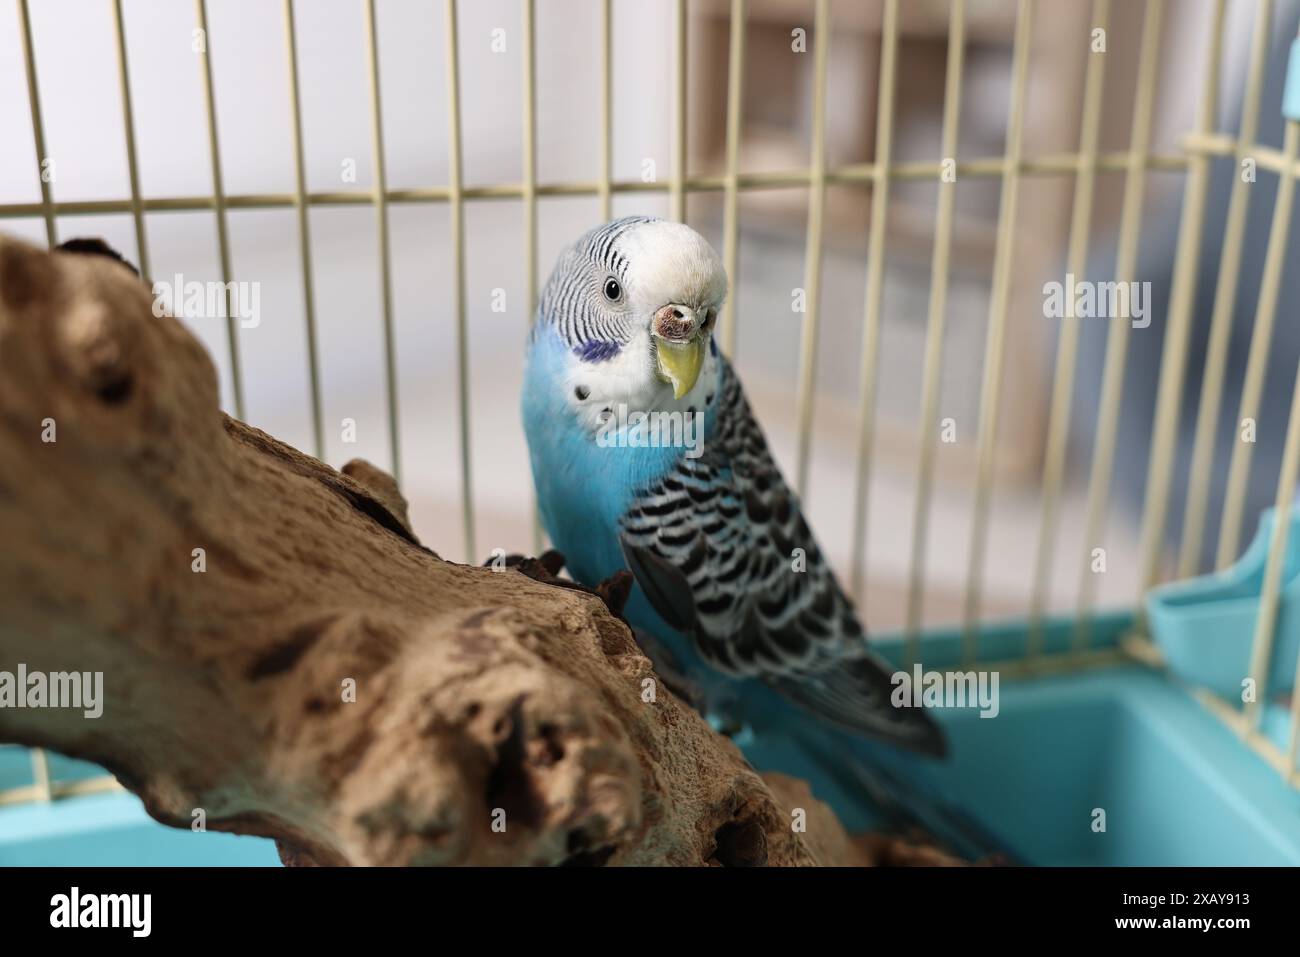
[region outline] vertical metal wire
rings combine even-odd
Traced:
[[[1257,420],[1267,372],[1268,359],[1277,310],[1281,278],[1286,262],[1286,249],[1296,188],[1295,166],[1300,145],[1300,122],[1290,120],[1286,126],[1283,151],[1284,161],[1277,191],[1238,417],[1234,426],[1236,437],[1232,453],[1217,556],[1217,568],[1225,568],[1236,559],[1254,445],[1240,439],[1240,430],[1245,419]]]
[[[230,293],[232,269],[226,207],[219,144],[211,61],[211,39],[207,17],[206,0],[196,0],[195,9],[197,25],[201,33],[200,73],[205,105],[213,188],[213,201],[217,234],[219,261],[222,277],[226,307],[227,344],[230,357],[232,382],[232,396],[236,419],[245,419],[244,394],[239,353],[237,319],[231,306]]]
[[[48,158],[46,147],[37,76],[28,0],[19,0],[18,7],[22,45],[36,158],[36,166],[48,247],[52,248],[57,245],[57,231],[53,207],[52,190],[43,165]]]
[[[1043,620],[1049,595],[1060,503],[1068,445],[1080,329],[1079,319],[1073,315],[1073,304],[1071,300],[1058,339],[1042,481],[1042,514],[1036,551],[1027,643],[1030,656],[1041,653],[1043,641]],[[1090,52],[1086,69],[1084,99],[1080,130],[1079,167],[1076,177],[1067,258],[1067,274],[1081,276],[1086,270],[1096,179],[1098,146],[1107,54]],[[1108,30],[1110,0],[1096,0],[1092,21],[1093,29]]]
[[[1013,55],[1013,75],[990,302],[990,307],[979,409],[974,510],[968,560],[968,578],[964,606],[963,657],[968,663],[977,657],[978,620],[981,598],[993,466],[1001,392],[1004,345],[1011,275],[1014,259],[1023,139],[1023,126],[1034,9],[1032,0],[1019,0]]]
[[[1123,386],[1130,321],[1122,316],[1118,321],[1112,320],[1108,331],[1098,423],[1090,477],[1075,638],[1076,649],[1086,648],[1089,642],[1089,614],[1094,603],[1098,575],[1092,571],[1092,550],[1102,538],[1107,513]],[[1144,19],[1136,96],[1123,204],[1120,223],[1115,278],[1119,282],[1131,281],[1136,269],[1155,89],[1158,76],[1158,53],[1164,9],[1163,0],[1148,0]]]
[[[535,65],[536,28],[535,19],[535,0],[522,0],[523,27],[525,36],[523,67],[523,196],[527,310],[530,325],[535,317],[538,289],[538,219],[536,181],[536,98]]]
[[[826,120],[825,103],[830,24],[828,0],[817,0],[814,23],[814,77],[809,208],[807,226],[804,291],[805,312],[802,330],[796,400],[798,428],[796,474],[796,493],[802,497],[806,490],[811,443],[812,419],[819,325],[822,239],[825,189],[825,130]]]
[[[912,554],[904,632],[904,662],[908,664],[918,661],[926,551],[937,439],[937,420],[940,392],[956,187],[955,168],[952,180],[939,179],[925,350],[919,436],[920,458],[913,521]],[[965,37],[965,0],[953,0],[950,12],[941,148],[942,158],[955,164],[958,144]]]
[[[1143,526],[1141,530],[1141,574],[1139,578],[1138,606],[1140,610],[1146,592],[1160,577],[1161,550],[1164,543],[1170,484],[1174,478],[1174,451],[1177,446],[1179,411],[1183,401],[1183,379],[1187,372],[1187,352],[1191,334],[1197,272],[1200,268],[1201,240],[1205,223],[1205,202],[1209,184],[1210,157],[1198,152],[1188,162],[1187,181],[1183,194],[1183,220],[1178,232],[1178,251],[1175,257],[1173,290],[1169,306],[1169,326],[1160,368],[1160,388],[1156,401],[1156,422],[1153,427],[1151,460],[1147,473],[1147,490],[1143,498]],[[1210,44],[1205,66],[1205,81],[1196,122],[1197,134],[1210,135],[1218,107],[1219,62],[1222,58],[1225,0],[1217,0],[1210,26]]]
[[[124,133],[128,165],[128,173],[131,196],[131,210],[136,237],[140,272],[147,280],[152,274],[150,267],[141,196],[128,61],[123,13],[121,0],[113,0],[112,6],[120,92],[123,113]]]
[[[451,242],[453,258],[453,306],[456,325],[459,430],[462,492],[462,517],[466,561],[473,562],[477,557],[472,499],[471,441],[469,414],[469,372],[464,249],[464,199],[463,195],[461,118],[459,77],[457,0],[447,0],[446,11],[447,72],[449,139],[449,195]]]
[[[325,450],[319,360],[314,299],[314,289],[310,237],[309,213],[306,195],[306,181],[294,11],[294,0],[283,0],[283,15],[291,102],[295,184],[294,205],[297,216],[305,313],[313,435],[316,457],[324,459]]]
[[[1271,669],[1271,660],[1278,614],[1281,579],[1288,545],[1291,512],[1300,468],[1300,364],[1298,364],[1282,464],[1278,480],[1275,514],[1252,648],[1250,672],[1256,694],[1245,705],[1246,725],[1257,727],[1263,715],[1262,703],[1266,701]],[[1287,776],[1294,772],[1295,736],[1289,741],[1288,756],[1291,762]],[[1294,174],[1283,174],[1289,176],[1294,182]],[[1293,702],[1293,708],[1300,707]]]
[[[671,217],[676,222],[686,222],[685,181],[687,174],[687,60],[688,55],[687,32],[687,11],[686,0],[677,0],[675,19],[676,43],[675,94],[675,115],[676,133],[674,141],[675,153],[673,175],[670,185]]]
[[[602,221],[612,220],[612,112],[613,108],[612,45],[612,17],[611,0],[602,0],[601,17],[601,122],[599,199]]]
[[[379,66],[378,35],[374,0],[366,0],[366,36],[371,98],[372,150],[374,169],[373,201],[376,209],[384,334],[387,398],[392,467],[392,475],[400,485],[402,481],[395,332],[393,321],[390,243],[387,201],[387,189]]]
[[[854,597],[858,601],[865,600],[871,454],[875,427],[875,405],[881,314],[885,276],[885,246],[889,204],[898,35],[898,0],[886,0],[883,13],[880,85],[877,108],[876,155],[871,192],[871,215],[864,314],[864,327],[860,369],[860,393],[855,486],[851,578]],[[802,426],[811,433],[811,420]],[[807,467],[806,453],[801,462]]]
[[[1300,781],[1297,777],[1297,766],[1300,759],[1300,696],[1293,691],[1291,703],[1291,719],[1288,737],[1288,743],[1285,749],[1284,766],[1287,782],[1300,787]],[[1292,688],[1300,687],[1300,658],[1298,658],[1295,668]],[[1292,420],[1293,424],[1296,417],[1293,410]],[[1300,372],[1296,382],[1300,385]]]
[[[48,158],[46,150],[30,18],[27,0],[18,0],[18,10],[36,158],[36,168],[42,201],[42,208],[48,246],[53,249],[57,244],[57,232],[53,208],[52,190],[43,165]],[[47,756],[43,749],[33,748],[29,752],[34,784],[42,800],[49,801],[53,795]]]
[[[728,69],[725,184],[724,201],[724,246],[725,266],[730,283],[730,290],[721,319],[721,336],[725,353],[734,360],[736,352],[737,331],[735,318],[739,284],[738,269],[738,178],[743,102],[744,58],[745,46],[746,0],[732,0],[729,27],[730,35]]]
[[[1240,164],[1249,145],[1256,142],[1262,88],[1267,57],[1269,30],[1272,18],[1272,0],[1262,0],[1256,8],[1249,69],[1234,160],[1237,166],[1227,215],[1196,424],[1177,573],[1178,577],[1189,577],[1197,572],[1202,545],[1217,429],[1244,244],[1243,239],[1249,205],[1250,185],[1240,176]],[[1198,125],[1200,132],[1207,133],[1213,129],[1214,101],[1203,103]],[[1144,562],[1143,590],[1155,582],[1158,550]],[[1221,47],[1223,4],[1220,0],[1211,29],[1216,51]],[[1209,158],[1203,155],[1192,158],[1192,171],[1202,179],[1208,175]],[[1183,281],[1189,304],[1195,263]],[[1210,69],[1216,81],[1219,67],[1217,51]],[[1199,250],[1200,239],[1197,235],[1194,245]],[[1146,509],[1153,507],[1148,497]],[[1151,543],[1158,548],[1158,538]],[[1163,498],[1156,505],[1163,507]]]
[[[525,286],[527,321],[530,326],[536,319],[538,291],[538,219],[536,181],[536,99],[535,54],[536,39],[535,0],[523,0],[522,9],[524,40],[523,53],[523,130],[523,158],[522,195],[524,211],[525,266],[526,272]],[[532,504],[532,542],[534,555],[542,553],[544,535],[535,495]],[[466,559],[474,561],[474,555]]]
[[[38,794],[39,800],[50,802],[53,798],[53,783],[49,768],[48,754],[43,748],[31,748],[29,754],[33,776],[33,782]]]

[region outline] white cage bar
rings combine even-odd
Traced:
[[[814,0],[812,137],[809,168],[746,173],[740,160],[747,0],[730,0],[725,172],[693,177],[687,167],[687,0],[674,0],[673,165],[667,182],[613,179],[613,0],[600,0],[599,178],[589,181],[539,182],[537,178],[536,0],[520,0],[523,35],[523,144],[520,182],[464,186],[457,0],[443,0],[448,90],[449,175],[447,184],[393,190],[386,180],[377,27],[383,5],[363,0],[375,183],[367,189],[308,191],[293,0],[283,0],[284,38],[293,126],[294,191],[227,195],[223,186],[206,1],[195,0],[195,22],[205,41],[200,62],[212,181],[211,194],[148,198],[140,190],[123,0],[105,0],[112,12],[124,122],[130,195],[113,200],[59,201],[42,175],[39,202],[0,204],[0,220],[39,218],[53,246],[60,216],[130,214],[142,270],[148,276],[147,213],[208,210],[214,214],[223,283],[233,280],[227,216],[231,210],[287,208],[296,212],[306,324],[313,442],[323,452],[322,401],[312,270],[310,210],[323,207],[372,206],[376,216],[392,470],[400,473],[401,453],[388,214],[393,204],[448,204],[453,255],[451,296],[456,338],[463,531],[466,555],[475,555],[465,258],[465,203],[522,200],[526,288],[531,313],[538,293],[538,199],[550,196],[594,196],[608,218],[615,193],[666,193],[674,217],[684,220],[690,192],[722,193],[724,259],[735,288],[739,267],[739,195],[749,190],[809,189],[805,273],[806,307],[798,369],[796,486],[805,490],[811,453],[826,187],[865,187],[871,196],[852,535],[851,584],[860,597],[868,568],[868,506],[890,186],[901,181],[939,182],[921,393],[918,493],[914,508],[904,635],[906,657],[918,659],[935,454],[933,428],[938,403],[953,228],[954,182],[944,176],[998,180],[1002,185],[983,364],[963,644],[967,660],[979,658],[980,615],[1019,185],[1024,177],[1074,177],[1074,193],[1066,263],[1076,275],[1086,271],[1097,177],[1110,171],[1126,174],[1115,278],[1135,278],[1146,177],[1157,170],[1187,175],[1143,511],[1141,589],[1160,581],[1179,413],[1211,163],[1248,157],[1279,180],[1238,418],[1257,415],[1289,241],[1290,213],[1300,172],[1300,122],[1288,119],[1282,150],[1257,142],[1265,63],[1271,39],[1273,0],[1256,3],[1238,135],[1216,130],[1226,0],[1214,0],[1196,124],[1174,153],[1155,153],[1150,147],[1165,0],[1146,2],[1133,121],[1127,150],[1099,151],[1105,57],[1088,58],[1077,152],[1024,155],[1023,130],[1035,0],[1018,0],[1006,147],[1003,156],[961,158],[957,151],[966,28],[966,0],[951,2],[940,159],[895,162],[892,153],[900,0],[884,1],[875,157],[869,162],[829,165],[826,158],[826,96],[832,9],[830,0]],[[1065,320],[1058,344],[1041,482],[1042,510],[1029,608],[1029,655],[1024,661],[993,663],[1012,675],[1115,661],[1116,652],[1087,649],[1095,586],[1084,560],[1079,578],[1074,651],[1047,655],[1042,642],[1079,344],[1078,321]],[[1230,198],[1176,569],[1180,577],[1194,572],[1203,534],[1214,427],[1222,402],[1229,325],[1240,271],[1247,202],[1239,177]],[[1258,684],[1268,677],[1289,514],[1300,471],[1300,381],[1297,377],[1277,491],[1278,520],[1269,555],[1250,670]],[[1116,323],[1107,337],[1100,417],[1090,464],[1086,543],[1100,541],[1106,516],[1127,353],[1128,324]],[[1281,748],[1260,732],[1258,704],[1240,711],[1205,690],[1193,689],[1199,698],[1295,785],[1300,706],[1293,694],[1288,744]],[[1235,443],[1217,553],[1220,568],[1236,558],[1253,447]],[[38,174],[48,156],[28,0],[15,0]],[[112,778],[52,781],[44,752],[32,750],[33,784],[0,793],[0,805],[115,788]],[[1159,659],[1139,616],[1122,652],[1145,662]],[[235,415],[243,416],[243,392],[234,318],[228,324]],[[724,347],[736,346],[737,314],[734,293],[721,321]],[[1090,25],[1106,28],[1112,2],[1094,0]]]

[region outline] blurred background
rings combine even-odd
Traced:
[[[472,489],[478,555],[463,554],[450,208],[443,202],[389,206],[404,488],[418,535],[445,558],[473,561],[532,548],[531,480],[518,410],[527,315],[522,202],[486,198],[466,203]],[[1027,175],[1021,184],[983,608],[989,618],[1026,614],[1041,511],[1041,478],[1058,322],[1043,318],[1043,282],[1064,279],[1074,177]],[[938,183],[900,180],[890,192],[864,617],[879,632],[904,623],[919,449],[921,385]],[[922,618],[927,627],[959,622],[966,580],[977,419],[1000,191],[997,177],[959,178],[939,417],[955,420],[957,442],[939,445]],[[389,461],[376,212],[363,204],[310,209],[327,461]],[[863,184],[827,186],[821,326],[807,512],[828,556],[848,579],[871,192]],[[103,0],[31,0],[32,32],[55,202],[120,200],[131,195],[110,3]],[[739,274],[733,278],[740,372],[783,470],[793,479],[797,443],[795,397],[802,315],[791,310],[792,291],[804,285],[808,189],[742,191],[739,202]],[[208,2],[221,166],[227,195],[294,192],[292,116],[281,4],[255,0]],[[141,194],[149,198],[209,196],[213,187],[193,5],[169,0],[124,0]],[[302,449],[312,445],[302,281],[295,210],[230,210],[233,279],[260,283],[262,323],[238,333],[248,421]],[[1138,522],[1184,172],[1154,168],[1148,173],[1138,279],[1153,282],[1153,323],[1132,334],[1100,604],[1132,606],[1138,589]],[[316,0],[296,5],[307,191],[369,190],[374,181],[364,5],[356,0]],[[443,5],[422,0],[380,0],[377,21],[388,188],[441,187],[449,182],[448,97]],[[538,182],[595,181],[600,174],[600,3],[596,0],[541,0],[536,4]],[[811,158],[813,0],[750,0],[740,170],[803,170]],[[459,5],[465,185],[517,184],[522,180],[523,32],[517,0],[477,0]],[[660,183],[674,176],[674,2],[613,2],[613,179],[638,181],[651,160]],[[1024,150],[1030,159],[1076,151],[1092,5],[1080,0],[1041,0],[1032,39]],[[874,159],[882,4],[839,0],[831,5],[826,156],[831,167]],[[949,3],[908,0],[901,16],[893,160],[934,162],[939,158]],[[971,0],[957,158],[992,159],[1004,154],[1016,4],[1010,0]],[[726,0],[693,0],[688,6],[688,175],[724,172],[729,16]],[[1086,322],[1049,608],[1072,612],[1089,543],[1082,541],[1087,473],[1108,322]],[[1211,13],[1209,0],[1171,0],[1164,21],[1151,153],[1175,156],[1194,119]],[[0,205],[40,202],[19,24],[11,9],[0,12]],[[1300,268],[1287,270],[1264,406],[1247,521],[1272,498],[1300,336]],[[220,279],[213,212],[151,212],[145,217],[153,278]],[[1144,2],[1115,2],[1110,15],[1100,151],[1128,149]],[[1230,441],[1277,177],[1262,171],[1252,196],[1220,442]],[[1191,434],[1233,159],[1215,161],[1182,420]],[[1218,128],[1233,132],[1238,122],[1255,0],[1229,2]],[[541,280],[560,249],[600,219],[598,199],[584,196],[539,200]],[[1258,141],[1279,147],[1281,73],[1300,4],[1276,3]],[[1113,269],[1124,172],[1099,172],[1089,272],[1105,279]],[[59,216],[58,239],[101,235],[132,260],[138,253],[130,215]],[[687,220],[722,249],[723,193],[689,192]],[[222,319],[189,320],[217,363],[228,409],[232,375]],[[615,194],[614,214],[670,214],[666,191]],[[44,244],[44,223],[38,215],[0,220],[0,228]],[[1227,452],[1219,450],[1208,528],[1215,529]],[[1178,469],[1170,525],[1178,531],[1185,468]],[[808,31],[807,54],[791,50],[794,29]],[[344,442],[342,420],[356,420],[356,443]],[[504,290],[505,311],[493,311],[494,291]]]

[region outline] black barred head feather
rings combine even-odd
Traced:
[[[617,281],[621,293],[627,280],[628,260],[619,247],[618,239],[635,225],[655,221],[647,217],[626,217],[609,222],[590,231],[562,254],[539,300],[539,322],[553,324],[563,338],[584,361],[597,362],[613,357],[631,337],[633,316],[625,295],[611,299],[606,293],[609,278]]]

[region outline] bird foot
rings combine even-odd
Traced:
[[[603,581],[595,589],[559,576],[565,565],[564,554],[551,548],[538,557],[530,557],[519,554],[506,555],[503,564],[537,581],[594,595],[600,599],[612,615],[627,624],[622,612],[632,590],[633,578],[629,571],[621,570]],[[491,556],[483,565],[494,566],[501,559]]]

